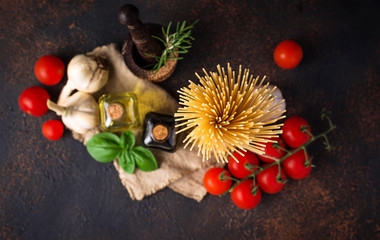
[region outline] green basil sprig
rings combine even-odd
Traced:
[[[116,135],[112,133],[104,132],[95,135],[90,138],[86,145],[87,150],[92,157],[96,160],[103,163],[111,162],[118,157],[120,165],[124,171],[130,174],[134,172],[136,166],[143,171],[152,171],[158,168],[157,162],[154,156],[151,151],[141,146],[134,147],[135,143],[135,137],[131,131],[127,131],[122,134],[120,138]]]

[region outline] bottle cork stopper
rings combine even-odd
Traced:
[[[161,124],[158,124],[154,126],[152,130],[152,136],[154,140],[159,141],[164,141],[168,138],[169,134],[168,128],[165,126]]]
[[[121,118],[122,117],[124,113],[124,109],[122,105],[119,103],[113,103],[109,105],[107,110],[110,118],[113,120],[117,120]]]

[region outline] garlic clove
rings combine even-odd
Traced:
[[[99,108],[97,103],[93,97],[89,94],[78,91],[69,97],[67,98],[65,102],[59,105],[52,102],[53,101],[48,100],[47,104],[49,109],[57,113],[57,115],[62,116],[62,121],[65,125],[69,129],[80,134],[83,134],[95,128],[99,125],[100,121],[99,112]]]

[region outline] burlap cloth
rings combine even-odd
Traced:
[[[140,200],[168,186],[171,189],[185,196],[200,202],[207,193],[203,185],[203,176],[205,172],[209,167],[217,165],[214,159],[202,164],[202,158],[197,155],[197,151],[189,151],[189,148],[183,149],[183,141],[185,134],[180,133],[177,137],[177,150],[172,153],[159,150],[151,149],[157,160],[159,167],[157,170],[150,172],[144,172],[136,169],[134,174],[128,174],[121,169],[117,159],[113,162],[122,183],[129,193],[130,197],[135,200]],[[143,121],[145,114],[151,111],[163,114],[173,115],[179,106],[176,100],[172,97],[163,89],[157,85],[148,81],[139,78],[131,73],[125,64],[122,56],[114,43],[108,45],[99,47],[93,50],[92,54],[100,55],[106,58],[110,67],[110,72],[109,79],[105,87],[93,95],[97,100],[103,94],[134,92],[137,97],[139,105],[139,112],[141,120]],[[103,130],[99,127],[83,135],[73,132],[74,139],[81,141],[85,144],[90,137]],[[133,131],[136,137],[136,144],[140,145],[142,130],[142,126],[138,129]]]

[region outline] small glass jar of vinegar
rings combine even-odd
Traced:
[[[138,106],[137,99],[135,94],[131,92],[120,94],[106,94],[102,95],[99,99],[100,114],[101,120],[101,124],[104,130],[111,132],[131,130],[137,128],[140,124],[140,120],[138,110]]]
[[[150,112],[146,114],[144,122],[144,126],[142,142],[142,146],[146,147],[155,148],[171,152],[175,151],[176,147],[175,121],[174,117],[170,115],[166,115],[153,112]]]

